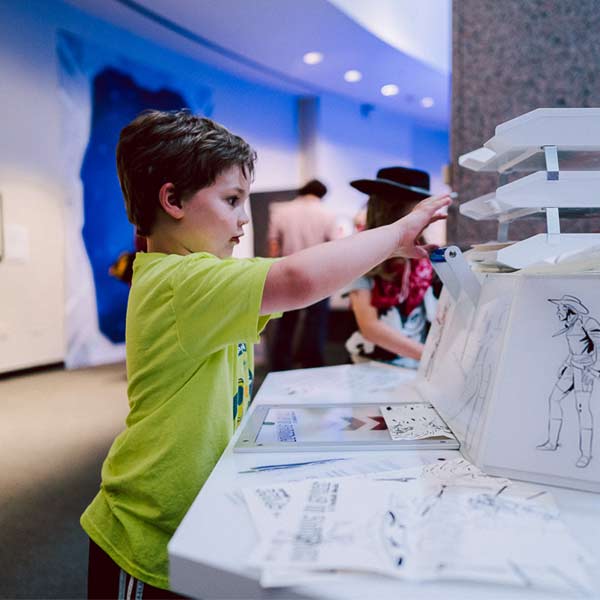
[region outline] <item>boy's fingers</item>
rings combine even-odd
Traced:
[[[429,257],[429,253],[427,251],[425,246],[417,246],[415,247],[414,248],[413,257],[416,258],[427,258]]]
[[[443,220],[447,219],[448,215],[446,214],[435,214],[431,217],[430,222],[431,223],[432,223],[436,221]]]
[[[444,194],[436,196],[432,196],[422,201],[422,204],[426,205],[429,210],[439,210],[439,209],[449,205],[452,201],[452,200],[449,194]]]
[[[445,192],[445,193],[440,194],[428,197],[426,200],[437,201],[451,202],[452,199],[450,193]]]
[[[429,253],[439,246],[432,244],[430,245],[416,246],[408,247],[404,247],[399,249],[390,256],[390,258],[398,257],[409,258],[429,258]],[[431,246],[431,249],[428,248]]]

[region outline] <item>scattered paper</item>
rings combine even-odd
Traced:
[[[388,429],[390,435],[393,440],[411,440],[441,437],[455,439],[452,433],[432,405],[425,403],[405,403],[407,404],[387,405],[379,407]]]
[[[423,467],[415,477],[415,469],[392,473],[397,477],[383,480],[354,477],[309,480],[243,489],[244,496],[260,536],[260,543],[251,558],[251,564],[263,570],[262,585],[286,585],[305,580],[306,573],[321,579],[338,577],[340,571],[369,572],[415,581],[464,579],[573,592],[584,592],[590,589],[586,570],[591,558],[578,547],[559,517],[558,511],[549,494],[536,487],[487,476],[462,458]]]

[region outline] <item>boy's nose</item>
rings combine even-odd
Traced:
[[[242,209],[239,219],[239,224],[241,225],[245,225],[250,222],[248,221],[250,220],[248,215],[245,210],[246,209]]]

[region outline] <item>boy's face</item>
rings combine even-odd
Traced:
[[[184,221],[186,232],[186,247],[191,252],[209,252],[220,258],[231,257],[234,247],[238,244],[243,233],[243,226],[248,223],[249,219],[244,207],[249,195],[249,183],[237,165],[219,174],[211,186],[199,190],[184,202],[185,216]]]

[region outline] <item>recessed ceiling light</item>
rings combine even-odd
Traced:
[[[356,70],[349,70],[345,72],[344,77],[345,81],[348,82],[352,83],[360,81],[362,78],[362,74],[360,71]]]
[[[388,84],[381,87],[381,94],[385,96],[393,96],[398,94],[399,93],[399,89],[397,85],[393,84]]]
[[[433,107],[435,103],[432,97],[425,97],[421,99],[421,105],[425,108],[429,108]]]
[[[323,54],[319,52],[313,51],[304,54],[303,59],[304,63],[310,65],[314,65],[320,63],[323,59]]]

